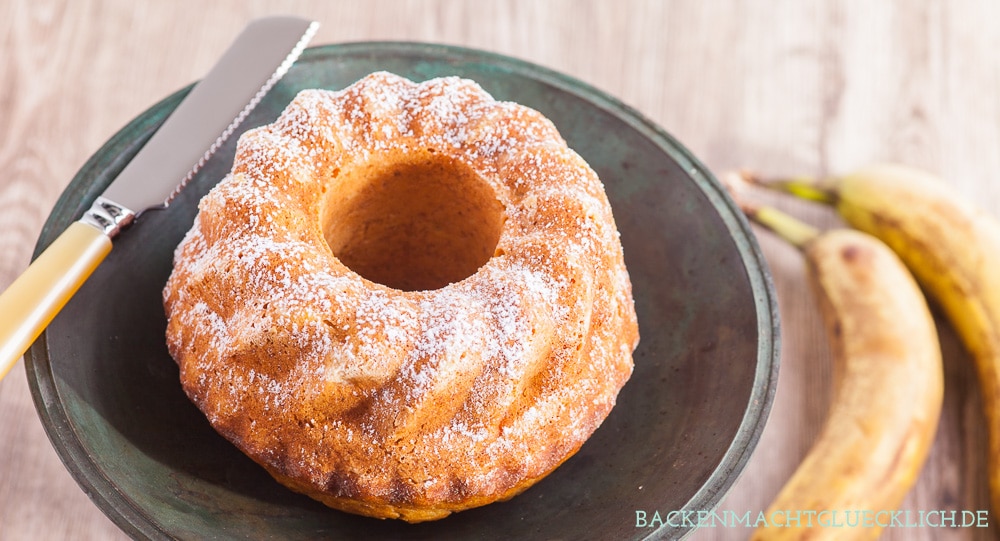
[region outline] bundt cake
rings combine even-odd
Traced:
[[[418,83],[380,71],[340,91],[301,91],[274,123],[248,131],[239,139],[232,172],[201,200],[194,224],[174,253],[174,268],[163,292],[169,351],[179,366],[182,388],[218,431],[284,485],[338,509],[369,516],[419,522],[515,496],[573,455],[607,416],[633,369],[632,353],[638,341],[636,315],[618,233],[602,183],[584,160],[569,148],[550,121],[526,106],[496,101],[473,81],[452,77]]]

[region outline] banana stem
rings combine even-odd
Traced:
[[[820,235],[819,229],[809,225],[787,214],[770,207],[750,205],[745,203],[741,203],[741,208],[748,218],[773,232],[797,248],[801,250],[810,242]]]
[[[817,179],[813,177],[803,176],[770,179],[764,178],[749,170],[741,170],[740,175],[744,181],[750,184],[781,192],[787,193],[804,200],[813,201],[831,205],[837,203],[838,195],[831,181]]]
[[[721,177],[721,182],[735,202],[746,216],[752,221],[770,230],[800,250],[807,244],[820,235],[820,230],[773,208],[754,204],[743,197],[746,184],[756,184],[756,177],[744,170],[730,173]]]

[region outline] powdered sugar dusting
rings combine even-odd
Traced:
[[[181,367],[184,388],[219,430],[256,459],[319,490],[340,495],[330,479],[347,478],[368,497],[392,500],[401,482],[424,501],[447,501],[477,493],[499,496],[524,479],[538,478],[579,447],[607,414],[631,370],[631,352],[637,340],[630,286],[610,208],[597,175],[563,142],[554,126],[538,112],[512,103],[496,102],[474,82],[452,77],[417,83],[379,72],[342,91],[303,90],[272,125],[247,132],[239,141],[233,172],[203,199],[195,225],[175,253],[175,269],[164,291],[170,351]],[[491,185],[508,216],[494,257],[472,277],[433,291],[402,292],[366,280],[342,265],[326,244],[319,221],[324,183],[336,182],[340,172],[391,156],[417,152],[435,152],[466,163]]]

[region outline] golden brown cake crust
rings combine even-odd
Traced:
[[[240,139],[232,173],[203,199],[193,227],[175,252],[175,268],[164,290],[168,348],[180,367],[182,387],[218,431],[287,486],[344,511],[417,522],[514,496],[553,470],[576,451],[606,417],[630,374],[638,333],[630,285],[611,209],[598,176],[568,147],[549,120],[528,107],[495,101],[473,81],[445,77],[418,84],[388,73],[374,73],[343,91],[303,90],[273,124],[247,132]],[[474,215],[458,236],[440,231],[447,222]],[[404,259],[416,270],[401,274],[391,262]],[[453,215],[436,225],[426,208]],[[384,218],[410,212],[404,228]],[[426,240],[416,247],[406,244],[408,234]],[[431,186],[434,197],[423,195],[412,186]]]

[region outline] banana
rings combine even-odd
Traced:
[[[893,164],[880,164],[867,167],[845,176],[823,180],[802,178],[772,181],[766,181],[749,174],[744,175],[745,180],[833,205],[848,224],[881,239],[899,255],[930,297],[939,304],[974,361],[978,375],[987,427],[989,482],[991,505],[994,512],[1000,512],[1000,222],[957,195],[940,179],[924,171]]]
[[[800,248],[808,265],[809,276],[821,308],[834,360],[833,394],[826,420],[813,446],[766,512],[769,524],[754,531],[753,540],[806,539],[875,539],[889,522],[889,512],[896,509],[915,482],[929,452],[940,415],[943,396],[943,368],[935,325],[925,299],[914,279],[897,256],[881,241],[858,231],[839,229],[822,232],[768,207],[744,206],[744,211],[754,221],[770,229]],[[868,519],[859,519],[858,512],[873,513]],[[853,527],[830,527],[837,523]]]

